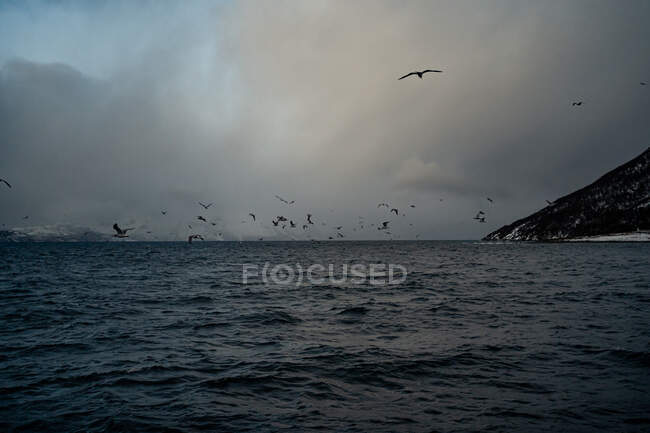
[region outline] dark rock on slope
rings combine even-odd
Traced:
[[[499,229],[487,235],[484,240],[517,240],[528,241],[563,240],[616,233],[631,232],[650,229],[650,147],[639,156],[609,172],[590,185],[558,199],[554,203],[531,215]]]

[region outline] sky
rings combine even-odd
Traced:
[[[67,225],[111,233],[113,223],[134,227],[133,239],[183,240],[190,233],[200,233],[211,239],[289,239],[326,238],[340,225],[346,238],[381,239],[389,236],[369,225],[390,220],[394,239],[475,239],[544,207],[546,203],[596,180],[599,176],[643,152],[650,144],[650,86],[639,85],[650,80],[650,1],[500,1],[230,1],[85,1],[0,1],[0,177],[11,182],[14,188],[0,188],[0,222],[6,227]],[[277,229],[270,223],[278,214],[294,220],[300,229]],[[444,73],[396,80],[407,72],[431,68]],[[376,205],[381,201],[399,209],[399,217]],[[480,209],[488,215],[485,225],[471,219]],[[302,231],[307,212],[313,214],[314,226]],[[291,207],[274,198],[275,194],[296,202]],[[215,203],[205,211],[196,202]],[[215,225],[196,220],[200,214]]]

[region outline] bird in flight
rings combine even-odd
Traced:
[[[430,72],[442,73],[444,71],[440,70],[435,70],[427,69],[427,70],[411,72],[399,78],[398,80],[400,80],[413,75],[417,75],[421,80],[424,74]]]
[[[575,101],[577,102],[572,102],[572,104],[570,105],[575,106],[581,106],[583,102],[581,101]]]
[[[389,228],[388,225],[391,222],[389,221],[386,221],[382,222],[382,227],[378,227],[378,230],[385,230]]]
[[[644,86],[648,84],[645,82],[640,82],[640,85]]]
[[[191,244],[194,239],[203,240],[205,239],[200,235],[198,234],[193,234],[189,236],[188,237],[188,243],[190,243]]]
[[[342,226],[338,226],[337,225],[336,230],[341,230],[342,228]]]
[[[4,179],[0,178],[0,182],[4,183],[8,188],[12,188],[11,184],[7,181]]]
[[[167,213],[167,211],[161,211],[162,216],[163,215],[166,215]]]
[[[413,208],[417,207],[413,204],[410,204],[409,207]]]
[[[391,212],[394,212],[397,217],[398,214],[399,213],[397,208],[393,208],[389,211]]]
[[[116,235],[115,233],[114,237],[123,238],[128,237],[127,231],[132,230],[135,228],[129,228],[121,229],[116,222],[113,226],[113,228],[116,232]]]
[[[287,218],[283,216],[277,216],[277,221],[280,222],[286,222],[287,220]]]
[[[26,220],[30,217],[28,216],[24,216],[23,219]]]
[[[201,203],[203,202],[198,202],[203,208],[207,210],[210,206],[212,206],[213,203],[206,204],[208,205]]]
[[[295,201],[295,200],[288,201],[285,199],[277,195],[275,195],[275,197],[284,203],[290,205],[296,202]]]
[[[254,222],[255,220],[256,222],[256,218],[255,214],[251,213],[249,213],[249,216],[251,216]]]
[[[296,226],[294,222],[292,221],[294,220],[290,220],[290,226],[291,228],[295,228]]]
[[[279,222],[280,221],[272,220],[272,222],[274,226],[278,226]]]
[[[204,222],[208,222],[207,221],[203,216],[197,216],[197,219]]]
[[[487,200],[491,203],[493,203],[493,201],[490,197],[486,197]]]
[[[309,224],[314,224],[312,220],[311,221],[312,215],[313,214],[307,214],[307,220]]]
[[[302,226],[302,229],[305,230],[308,228],[308,224],[307,226],[306,224]]]
[[[386,203],[379,203],[377,207],[378,208],[382,207],[382,206],[387,208],[391,207]]]

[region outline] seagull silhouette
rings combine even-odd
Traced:
[[[11,184],[7,181],[4,179],[0,178],[0,182],[4,183],[8,188],[12,188]]]
[[[197,234],[193,234],[189,236],[188,237],[188,243],[190,243],[191,244],[194,239],[204,240],[204,239],[201,235]]]
[[[166,215],[167,213],[167,211],[161,211],[162,216],[163,215]]]
[[[486,197],[486,198],[489,202],[493,203],[493,201],[490,197]]]
[[[382,206],[387,208],[391,207],[386,203],[379,203],[377,207],[378,208],[382,207]]]
[[[413,204],[410,204],[409,207],[413,208],[417,207]]]
[[[202,216],[197,216],[197,219],[203,221],[203,222],[207,222],[207,220]]]
[[[206,204],[208,205],[201,203],[203,202],[198,202],[203,208],[207,210],[213,203],[212,203]]]
[[[294,222],[292,221],[294,220],[290,220],[290,226],[291,228],[295,228],[296,226]]]
[[[421,79],[424,74],[430,72],[442,73],[444,71],[440,70],[435,70],[427,69],[427,70],[411,72],[399,78],[398,80],[401,80],[407,77],[414,75],[416,75]]]
[[[272,222],[274,226],[278,226],[279,222],[280,221],[272,220]]]
[[[256,222],[256,218],[255,214],[251,213],[249,213],[249,216],[251,216],[254,222],[255,220]]]
[[[275,198],[279,199],[281,201],[286,204],[290,205],[296,202],[294,201],[296,200],[287,201],[287,200],[283,198],[278,195],[275,195]]]
[[[314,224],[312,220],[311,221],[312,215],[313,214],[307,214],[307,220],[309,224]]]
[[[114,222],[113,228],[116,232],[116,235],[115,233],[114,237],[123,238],[128,237],[127,231],[132,230],[135,228],[129,228],[121,229],[116,222],[115,224]]]
[[[399,213],[397,208],[393,208],[389,211],[391,212],[394,212],[397,217],[398,214]]]
[[[570,105],[575,106],[580,106],[584,103],[582,101],[578,101],[576,102],[572,102],[572,104]]]

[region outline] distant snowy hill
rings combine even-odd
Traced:
[[[36,226],[15,228],[6,230],[0,230],[0,242],[68,242],[91,241],[101,241],[110,240],[111,236],[107,234],[97,232],[89,228],[66,225],[45,225],[43,226]]]
[[[520,241],[569,240],[607,235],[618,234],[618,240],[623,240],[620,234],[650,230],[650,147],[639,156],[609,172],[590,185],[558,199],[554,203],[531,215],[499,229],[487,235],[484,240],[516,240]],[[628,236],[628,240],[645,240],[644,236]]]

